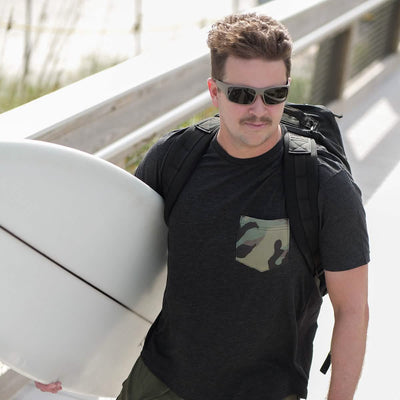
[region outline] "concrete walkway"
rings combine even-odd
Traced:
[[[344,136],[347,152],[353,168],[353,175],[364,193],[371,242],[370,287],[370,323],[367,354],[362,377],[355,400],[380,399],[400,400],[400,385],[397,381],[399,369],[397,363],[400,358],[400,348],[398,341],[400,334],[400,319],[398,309],[399,301],[396,295],[399,290],[400,275],[397,269],[399,262],[393,255],[396,247],[396,231],[400,223],[400,58],[399,53],[381,63],[375,64],[349,87],[343,100],[332,105],[333,110],[345,114],[340,123]],[[319,322],[320,327],[316,338],[314,358],[309,389],[309,400],[320,400],[325,398],[329,382],[329,375],[323,376],[319,370],[329,348],[333,322],[332,309],[326,297]],[[14,396],[12,400],[52,400],[89,399],[63,392],[58,395],[42,394],[30,383]]]
[[[398,379],[400,352],[399,340],[400,334],[399,300],[398,296],[400,279],[399,266],[400,261],[393,254],[397,246],[398,230],[400,221],[400,55],[395,55],[383,63],[374,65],[356,82],[347,91],[352,97],[331,106],[344,115],[340,123],[344,136],[347,154],[351,161],[354,177],[362,190],[367,216],[371,247],[371,261],[369,271],[370,323],[366,357],[362,377],[354,400],[383,399],[400,400],[400,384]],[[326,298],[320,318],[309,390],[309,400],[320,400],[325,398],[329,382],[329,375],[323,375],[318,371],[328,351],[333,321],[333,317],[330,302]]]

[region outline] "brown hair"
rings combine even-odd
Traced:
[[[282,60],[285,64],[288,78],[290,76],[291,66],[292,40],[286,27],[274,19],[268,16],[250,13],[248,14],[236,14],[228,16],[214,24],[209,32],[207,43],[211,53],[211,76],[215,79],[223,80],[226,59],[230,56],[242,58],[259,58],[273,61]]]

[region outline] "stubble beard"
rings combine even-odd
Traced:
[[[251,147],[257,147],[261,146],[267,142],[271,140],[271,138],[277,135],[277,141],[279,140],[278,135],[280,139],[280,135],[277,131],[279,130],[279,123],[275,130],[272,133],[271,131],[264,136],[259,137],[260,140],[256,140],[253,142],[246,134],[242,135],[242,142]],[[245,126],[247,122],[253,124],[261,123],[266,125],[267,130],[271,130],[273,123],[272,119],[267,116],[259,118],[255,116],[244,117],[238,121],[241,126]],[[276,144],[274,139],[272,144],[271,142],[271,147]]]

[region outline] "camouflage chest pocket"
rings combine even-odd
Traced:
[[[240,221],[240,226],[236,246],[236,261],[262,272],[281,267],[285,263],[289,247],[290,228],[288,219],[264,220],[246,216],[241,216]]]

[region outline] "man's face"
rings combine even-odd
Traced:
[[[218,89],[214,80],[209,79],[208,84],[213,104],[219,109],[220,119],[220,129],[217,139],[221,146],[231,155],[238,158],[246,158],[255,157],[268,151],[279,141],[281,134],[279,125],[284,107],[284,103],[269,105],[264,103],[259,94],[254,103],[250,105],[238,104],[228,100],[224,92]],[[223,81],[232,85],[250,86],[260,88],[283,85],[287,83],[286,69],[283,61],[269,61],[261,59],[246,59],[229,56],[226,62]]]

